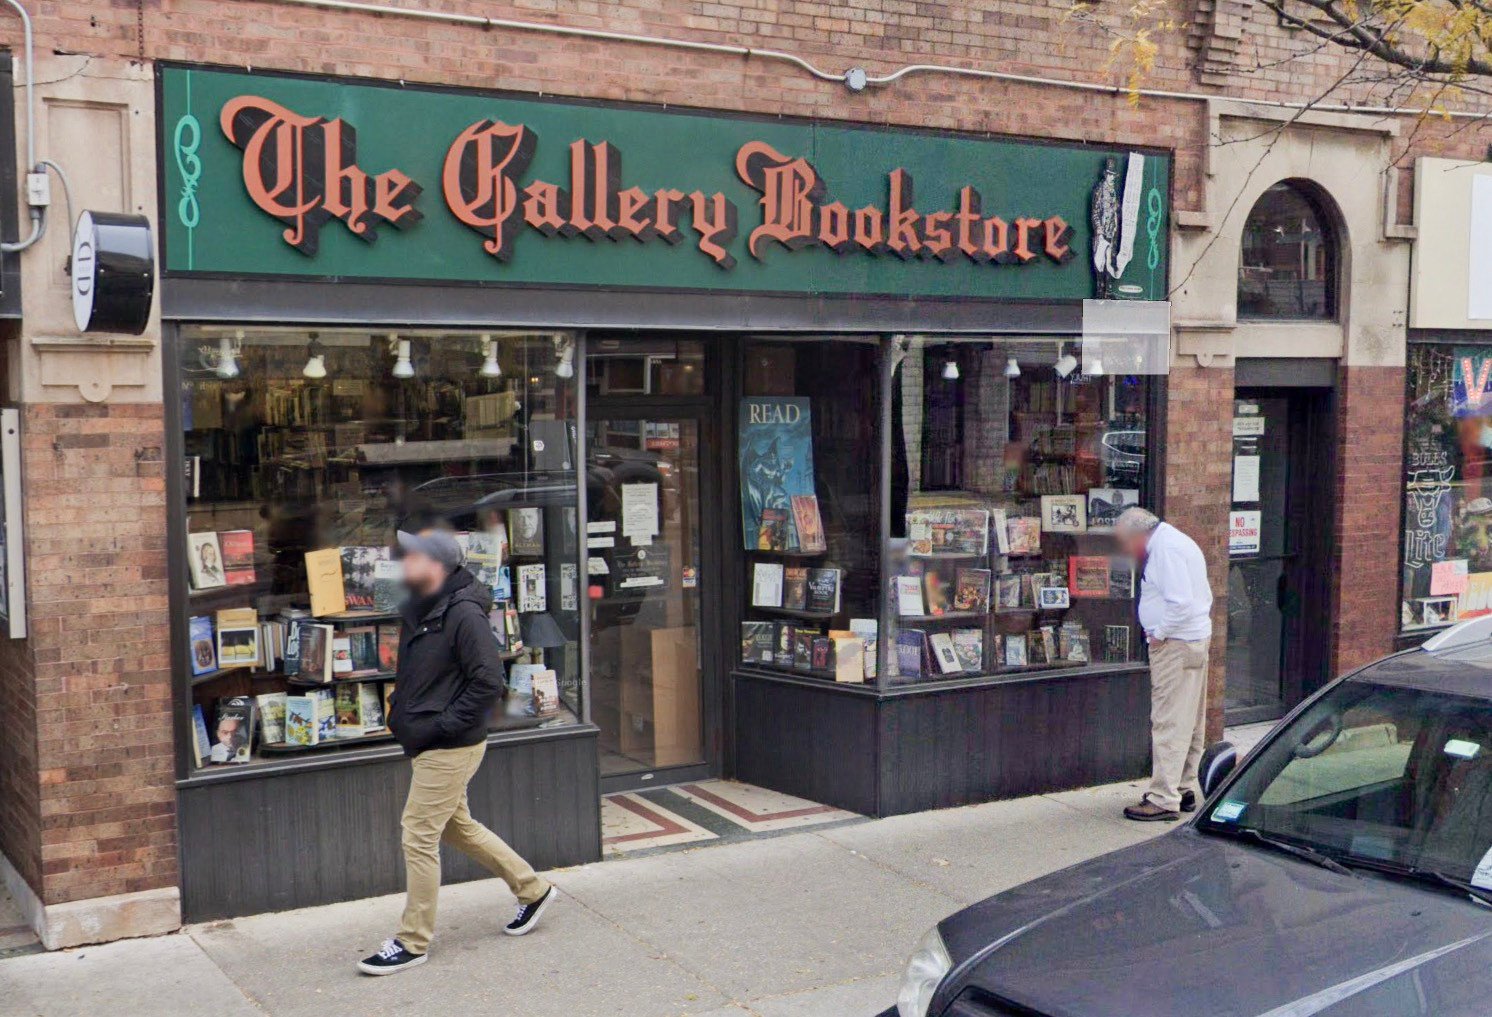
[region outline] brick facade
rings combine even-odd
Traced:
[[[162,409],[160,402],[71,405],[27,399],[24,408],[31,639],[0,645],[0,849],[45,905],[172,886],[177,878]],[[1198,101],[1148,98],[1135,107],[1122,95],[927,73],[857,94],[781,62],[298,6],[270,0],[39,0],[33,7],[38,51],[122,64],[168,60],[343,75],[1160,148],[1175,153],[1174,206],[1179,213],[1202,213],[1210,108]],[[1109,34],[1066,16],[1064,5],[1025,0],[973,4],[949,0],[388,0],[396,5],[788,51],[836,74],[856,65],[880,74],[909,63],[935,62],[1108,84]],[[1386,651],[1396,630],[1402,369],[1396,367],[1350,367],[1340,373],[1338,543],[1332,661],[1340,669]],[[1217,596],[1209,724],[1215,736],[1222,726],[1233,370],[1227,357],[1208,367],[1178,357],[1167,386],[1165,513],[1203,545]],[[1354,56],[1311,45],[1225,0],[1215,0],[1196,30],[1164,38],[1149,86],[1246,98],[1315,98],[1339,78]],[[1407,117],[1396,150],[1399,166],[1416,153],[1482,158],[1485,138],[1464,125]],[[16,22],[0,15],[0,44],[20,49]],[[1400,186],[1398,216],[1406,222],[1413,197],[1407,174]],[[1371,100],[1365,85],[1336,92],[1332,101]],[[1120,19],[1098,7],[1092,17]]]

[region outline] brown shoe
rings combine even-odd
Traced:
[[[1155,804],[1146,795],[1138,804],[1129,806],[1124,809],[1124,815],[1127,819],[1144,822],[1169,822],[1178,820],[1180,816],[1179,812],[1163,808]]]

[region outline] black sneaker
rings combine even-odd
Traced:
[[[536,927],[541,916],[552,901],[555,895],[555,890],[552,885],[541,899],[531,904],[519,904],[514,920],[505,927],[505,933],[512,936],[522,936],[528,934]]]
[[[385,941],[379,951],[358,963],[358,969],[364,974],[376,976],[394,974],[425,963],[427,959],[426,954],[414,954],[408,951],[398,939],[390,939]]]
[[[1189,788],[1181,792],[1180,801],[1180,811],[1184,813],[1190,813],[1195,811],[1197,806],[1197,798],[1195,792]]]

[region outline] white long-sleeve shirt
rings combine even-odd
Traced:
[[[1140,584],[1139,621],[1148,637],[1155,640],[1172,639],[1191,641],[1209,638],[1212,631],[1210,612],[1213,600],[1203,554],[1196,542],[1173,526],[1162,521],[1151,534],[1147,544],[1145,564]]]

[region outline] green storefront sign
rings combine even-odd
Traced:
[[[167,66],[160,71],[165,261],[167,273],[821,294],[1071,300],[1095,297],[1165,300],[1170,165],[1168,155],[855,126]]]

